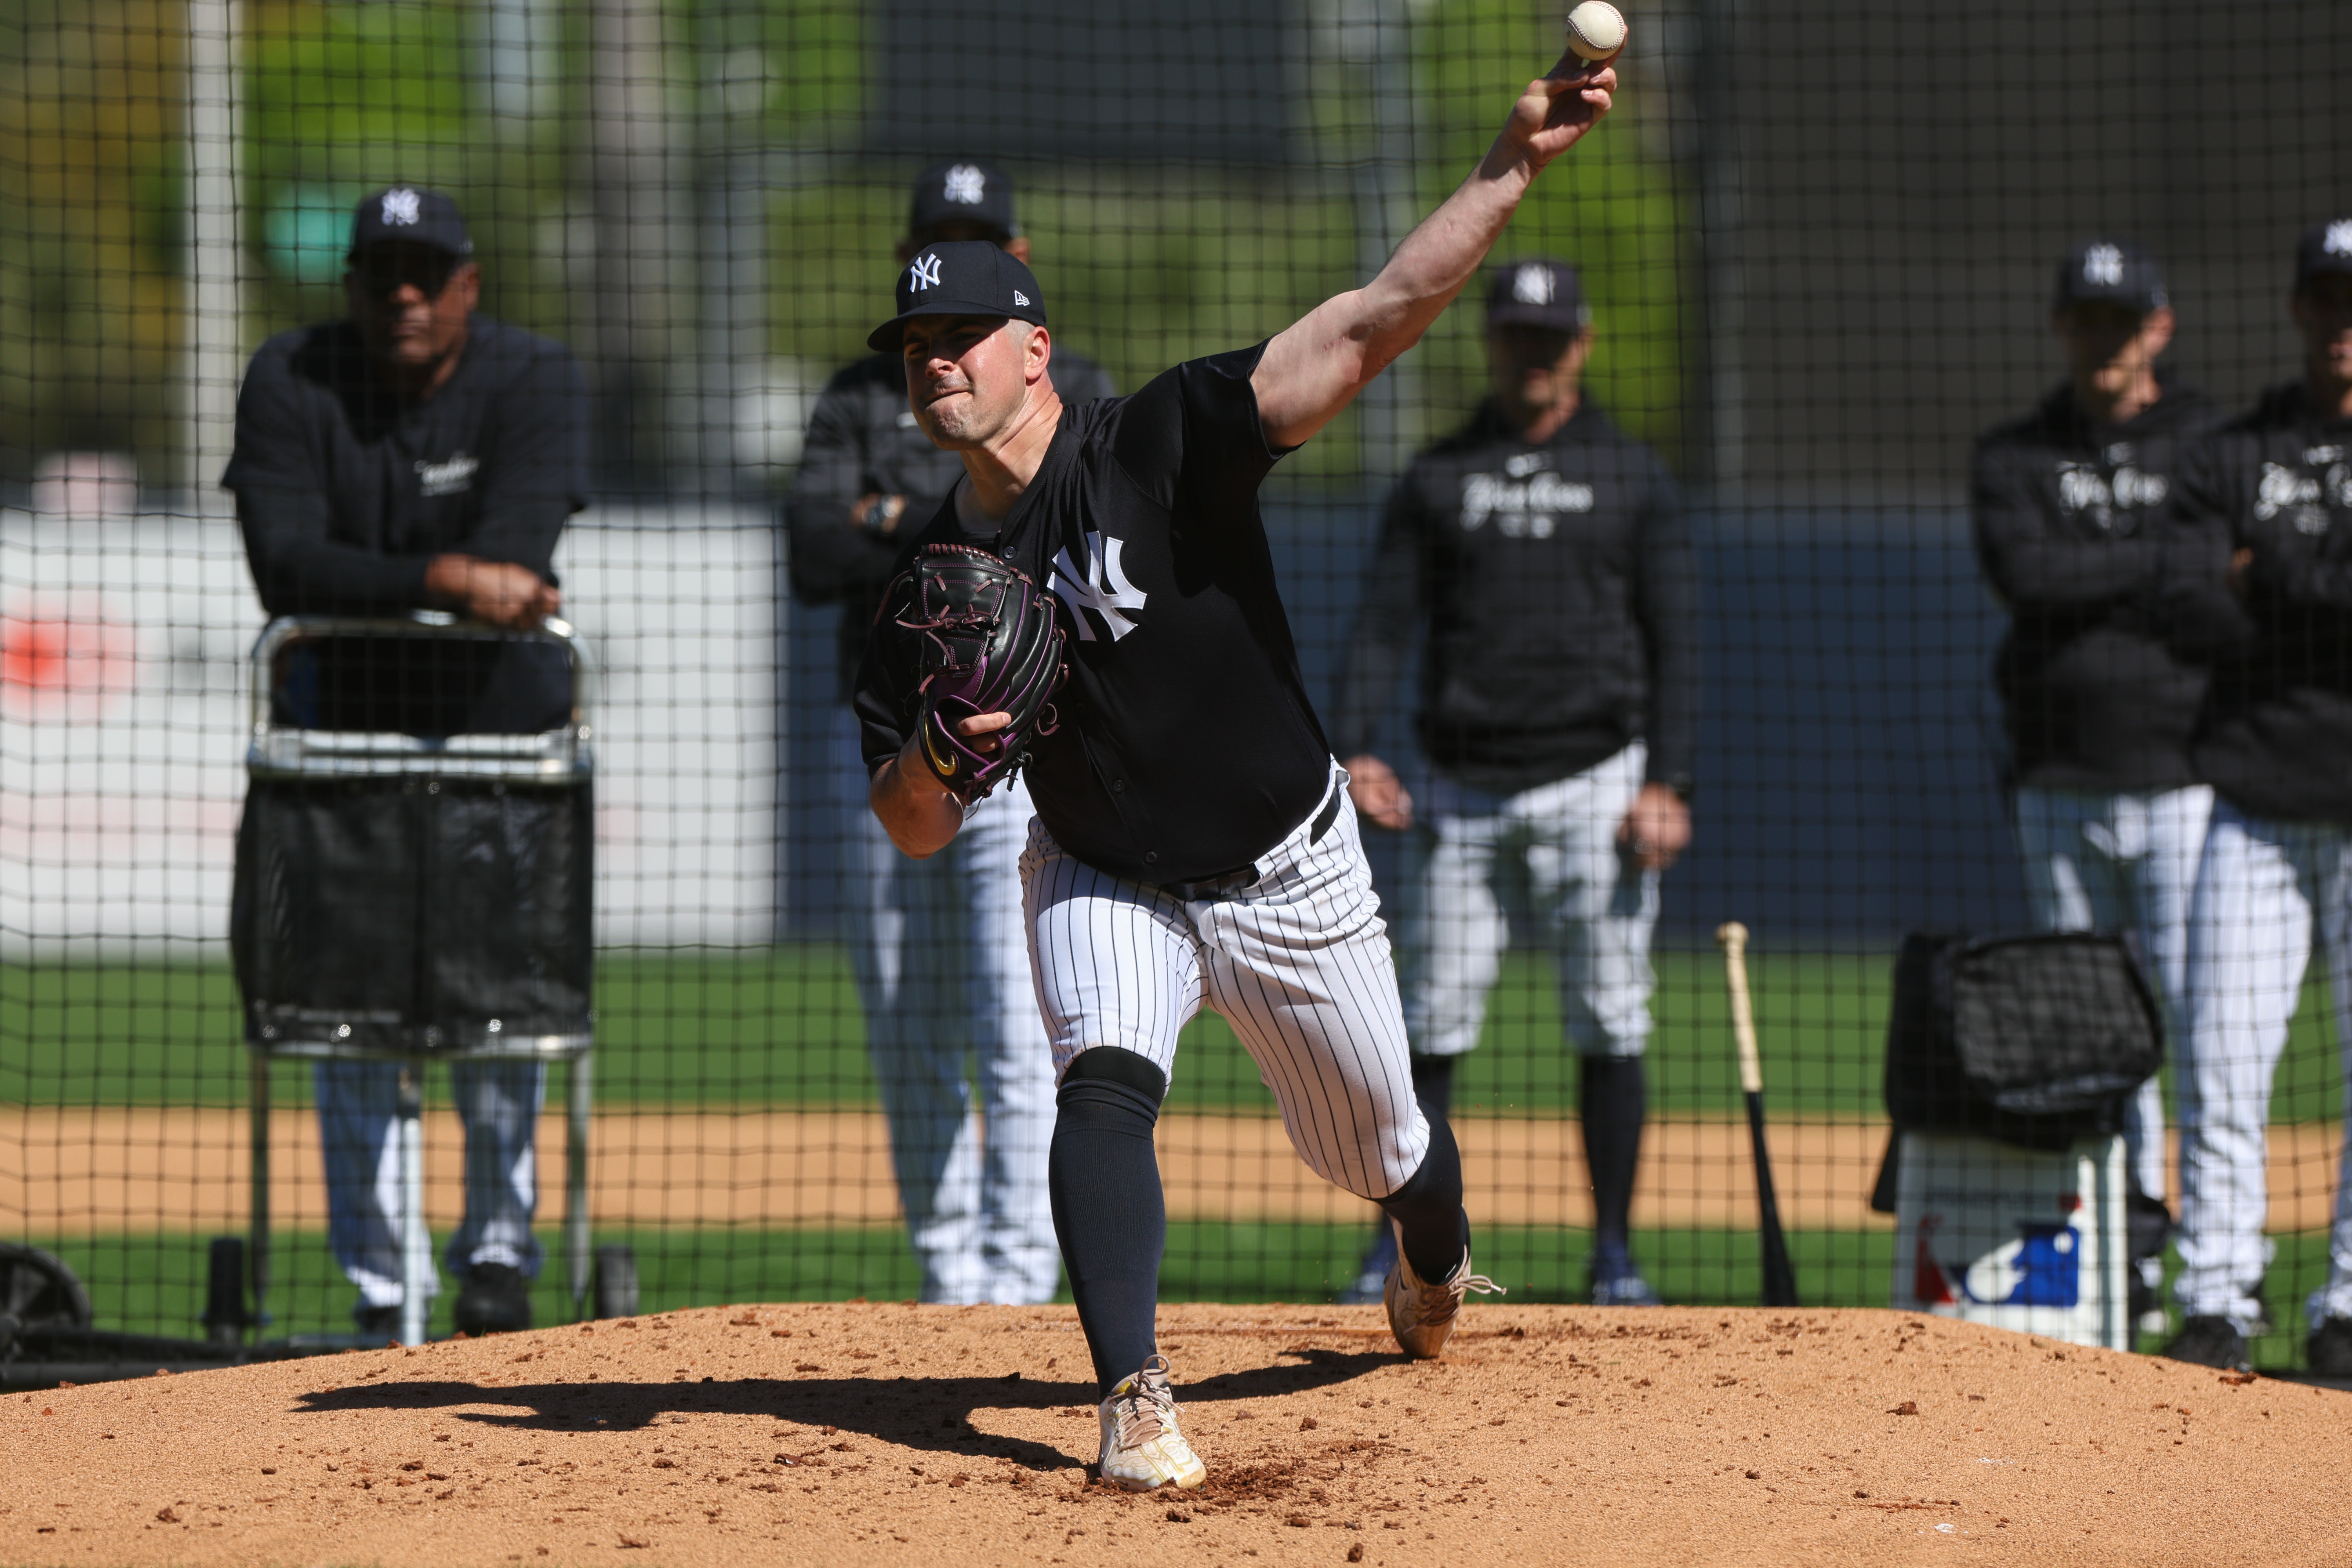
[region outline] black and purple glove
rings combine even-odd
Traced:
[[[885,593],[873,626],[902,700],[902,718],[921,738],[923,753],[935,776],[966,805],[984,796],[1029,761],[1028,742],[1059,728],[1051,700],[1066,675],[1064,633],[1056,621],[1054,602],[1025,574],[989,552],[960,544],[928,544]],[[1013,722],[991,735],[967,738],[954,732],[957,723],[976,714],[1008,713]]]

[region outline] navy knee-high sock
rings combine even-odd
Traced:
[[[1097,1047],[1080,1054],[1066,1071],[1057,1094],[1057,1116],[1049,1152],[1049,1190],[1055,1231],[1102,1396],[1156,1353],[1157,1278],[1166,1237],[1165,1204],[1152,1137],[1167,1079],[1146,1057],[1115,1047]]]
[[[1426,1118],[1434,1123],[1449,1119],[1454,1072],[1459,1057],[1414,1055],[1409,1058],[1415,1096]]]
[[[1433,1284],[1450,1279],[1459,1268],[1470,1240],[1469,1224],[1463,1205],[1463,1179],[1459,1152],[1448,1123],[1443,1117],[1430,1117],[1430,1151],[1415,1174],[1395,1192],[1378,1201],[1381,1206],[1400,1226],[1402,1252],[1421,1279]]]
[[[1581,1058],[1580,1113],[1596,1212],[1595,1250],[1624,1252],[1629,1247],[1629,1215],[1646,1106],[1646,1081],[1643,1058],[1589,1056]]]

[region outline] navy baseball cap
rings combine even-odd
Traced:
[[[393,185],[364,197],[356,207],[348,257],[356,258],[365,249],[379,243],[404,241],[439,248],[458,258],[469,258],[474,247],[455,202],[444,194],[409,185]]]
[[[1487,326],[1532,325],[1576,332],[1590,325],[1591,318],[1576,270],[1565,262],[1549,258],[1528,258],[1507,264],[1493,274],[1486,310]]]
[[[2340,217],[2316,225],[2303,236],[2297,249],[2294,287],[2299,292],[2321,275],[2352,273],[2352,217]]]
[[[2095,239],[2069,251],[2056,268],[2053,302],[2054,311],[2082,303],[2113,303],[2144,315],[2168,304],[2168,293],[2154,257],[2138,246],[2107,239]]]
[[[955,241],[925,246],[899,272],[896,291],[897,315],[873,331],[867,341],[870,349],[893,353],[902,346],[904,322],[919,317],[938,315],[992,316],[1017,319],[1042,326],[1047,324],[1041,290],[1028,267],[991,241]]]
[[[920,239],[940,225],[956,222],[971,223],[994,230],[1000,239],[1009,239],[1019,233],[1014,216],[1013,186],[1008,177],[991,164],[966,159],[940,163],[923,171],[914,184],[908,235]]]

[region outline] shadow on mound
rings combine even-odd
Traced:
[[[623,1432],[648,1428],[666,1416],[701,1414],[752,1415],[822,1426],[920,1450],[971,1456],[996,1455],[1036,1469],[1067,1467],[1069,1453],[1046,1444],[976,1431],[972,1417],[984,1411],[1063,1409],[1091,1417],[1097,1396],[1091,1383],[1034,1380],[1016,1373],[1002,1377],[800,1378],[645,1382],[529,1383],[509,1385],[423,1380],[321,1390],[301,1395],[297,1414],[343,1414],[457,1410],[456,1419],[515,1432]],[[1254,1399],[1342,1383],[1402,1359],[1399,1356],[1293,1350],[1283,1354],[1306,1358],[1304,1364],[1270,1366],[1216,1375],[1179,1389],[1186,1404]],[[1076,1446],[1091,1451],[1095,1429],[1088,1421]],[[486,1405],[516,1407],[512,1414],[469,1408]]]

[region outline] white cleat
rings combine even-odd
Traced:
[[[1099,1407],[1101,1439],[1099,1470],[1104,1481],[1133,1491],[1149,1491],[1170,1486],[1187,1490],[1204,1483],[1205,1466],[1179,1430],[1177,1405],[1171,1390],[1168,1361],[1156,1353],[1135,1373],[1121,1381]]]
[[[1421,1280],[1403,1254],[1400,1226],[1398,1257],[1387,1278],[1384,1297],[1392,1333],[1404,1352],[1416,1359],[1434,1359],[1442,1353],[1466,1293],[1500,1294],[1507,1292],[1486,1277],[1472,1273],[1470,1254],[1465,1247],[1461,1263],[1444,1283],[1433,1284]]]

